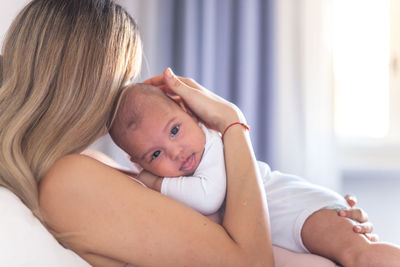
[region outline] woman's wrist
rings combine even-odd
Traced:
[[[243,114],[239,108],[232,104],[227,108],[230,110],[225,113],[224,113],[222,119],[221,117],[221,122],[218,127],[218,130],[222,133],[224,133],[228,127],[234,123],[238,122],[246,124],[246,120]]]
[[[223,139],[227,131],[232,127],[236,126],[240,126],[244,128],[245,130],[249,131],[250,129],[250,128],[247,124],[237,121],[238,122],[234,122],[228,125],[222,133],[222,139]]]

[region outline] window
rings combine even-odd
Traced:
[[[400,37],[400,1],[394,0],[371,0],[367,1],[359,0],[334,0],[333,4],[332,25],[332,57],[334,88],[334,129],[339,142],[339,159],[341,169],[398,169],[400,165],[400,79],[399,75]]]
[[[390,90],[389,86],[390,28],[390,0],[373,0],[369,1],[359,0],[335,0],[333,6],[333,44],[332,48],[335,98],[335,131],[338,136],[344,138],[383,138],[388,136],[390,129]]]

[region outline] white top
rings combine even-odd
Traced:
[[[205,215],[213,214],[218,211],[224,202],[226,191],[226,177],[223,151],[223,145],[220,134],[216,131],[208,129],[204,125],[199,124],[204,133],[205,133],[206,141],[203,155],[198,167],[192,176],[170,177],[164,177],[161,188],[161,193],[190,207]]]

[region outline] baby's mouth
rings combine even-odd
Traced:
[[[196,161],[195,156],[195,154],[193,153],[185,160],[180,168],[180,171],[190,171],[194,169]]]

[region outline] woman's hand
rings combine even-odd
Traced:
[[[161,74],[144,82],[160,88],[167,94],[179,96],[190,109],[192,111],[203,121],[212,128],[217,130],[223,132],[230,123],[238,121],[245,122],[244,116],[238,108],[233,104],[211,92],[200,85],[192,79],[175,76],[169,67]]]
[[[353,231],[357,233],[364,234],[370,241],[374,242],[379,241],[379,238],[377,234],[372,233],[373,229],[373,225],[372,223],[368,221],[368,217],[367,213],[363,210],[359,208],[355,208],[356,203],[357,205],[357,200],[355,196],[350,195],[346,195],[345,198],[347,202],[350,206],[352,208],[348,209],[339,211],[339,216],[347,217],[348,218],[353,220],[359,223],[353,227]]]

